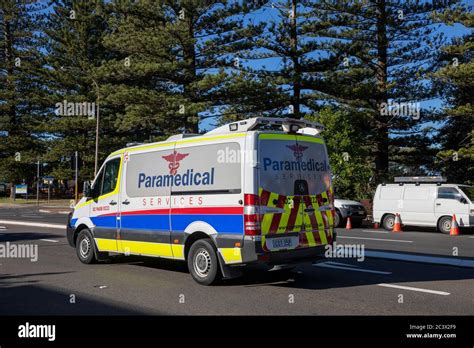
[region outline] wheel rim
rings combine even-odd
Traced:
[[[211,267],[211,259],[210,255],[208,251],[204,249],[200,249],[195,255],[193,265],[195,273],[200,277],[204,278],[208,275]]]
[[[81,240],[79,251],[82,258],[87,258],[90,252],[91,248],[91,242],[88,237],[86,237]]]
[[[449,220],[445,219],[442,223],[442,229],[445,231],[449,231],[451,227],[451,220]]]
[[[388,217],[390,218],[386,218],[385,223],[385,227],[388,229],[393,229],[394,223],[394,218],[392,217]]]

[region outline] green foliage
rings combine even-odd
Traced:
[[[323,134],[328,150],[336,197],[340,198],[367,199],[372,197],[372,193],[375,188],[371,179],[373,176],[373,170],[369,156],[369,147],[363,129],[367,116],[351,112],[347,109],[330,107],[326,107],[317,114],[307,116],[306,119],[313,120],[322,123],[325,128]]]

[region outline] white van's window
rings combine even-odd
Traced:
[[[449,199],[460,200],[461,196],[461,195],[455,188],[449,187],[440,187],[442,188],[438,188],[438,198],[441,199]]]
[[[404,199],[407,200],[428,200],[430,199],[429,195],[430,191],[429,187],[408,186],[405,187],[404,195]]]
[[[397,200],[401,199],[401,195],[402,189],[401,187],[382,186],[381,188],[380,195],[381,199],[386,200]]]
[[[160,196],[172,194],[217,193],[241,193],[241,169],[242,155],[239,143],[224,143],[220,144],[203,145],[142,153],[129,155],[129,160],[127,164],[126,183],[126,192],[129,197],[141,197]]]
[[[472,186],[462,186],[464,187],[460,187],[460,188],[469,199],[472,202],[474,202],[474,187]]]

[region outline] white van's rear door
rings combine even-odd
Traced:
[[[275,251],[317,246],[331,242],[332,236],[332,214],[330,205],[331,183],[326,148],[321,138],[286,134],[273,134],[261,133],[259,137],[259,191],[262,219],[261,223],[262,235],[262,248],[267,251]]]

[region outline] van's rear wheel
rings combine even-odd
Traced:
[[[96,263],[97,259],[95,253],[95,246],[93,238],[91,232],[87,229],[83,229],[79,234],[76,241],[76,252],[78,257],[81,262],[85,264],[89,264]]]
[[[188,268],[194,280],[200,284],[205,285],[209,285],[215,282],[217,279],[218,270],[219,266],[216,251],[214,247],[209,240],[203,239],[198,240],[191,246],[188,257]]]
[[[391,214],[388,214],[384,216],[382,223],[383,228],[387,230],[392,231],[395,223],[395,215]]]
[[[445,234],[449,234],[450,232],[451,227],[452,223],[452,218],[453,217],[445,216],[438,220],[438,231],[439,231]]]
[[[336,211],[334,218],[334,227],[340,227],[343,220],[344,220],[341,215],[339,211]]]

